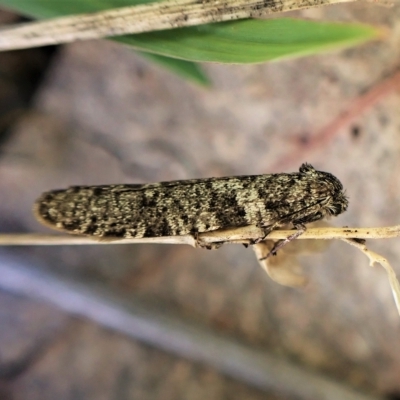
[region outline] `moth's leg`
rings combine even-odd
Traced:
[[[207,243],[203,243],[199,237],[199,236],[198,232],[195,232],[190,235],[195,239],[196,248],[201,248],[209,250],[212,250],[220,248],[224,243],[224,242]]]
[[[250,246],[251,245],[257,244],[263,241],[269,234],[274,229],[270,226],[266,227],[258,226],[259,228],[263,230],[263,235],[260,237],[256,239],[251,239],[249,242]]]
[[[297,232],[296,232],[285,239],[284,239],[277,241],[273,247],[268,254],[264,257],[259,260],[261,261],[267,259],[272,255],[276,255],[277,251],[289,243],[297,238],[306,231],[306,227],[303,223],[299,223],[294,225],[294,226],[297,230]]]
[[[208,244],[203,243],[200,241],[196,241],[196,246],[197,248],[201,248],[209,250],[214,250],[220,248],[225,243],[223,242],[217,243],[219,242],[211,243],[206,243]]]

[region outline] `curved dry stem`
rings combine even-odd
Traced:
[[[193,236],[189,235],[132,239],[100,239],[93,237],[70,235],[24,234],[0,234],[0,246],[37,245],[61,245],[116,244],[132,244],[147,243],[170,244],[186,244],[197,247],[199,243],[203,246],[225,243],[238,243],[247,244],[264,236],[263,230],[251,225],[245,227],[220,230],[199,234],[197,240]],[[400,225],[395,226],[370,228],[334,228],[330,227],[312,228],[307,229],[298,239],[380,239],[398,237],[400,236]],[[296,232],[295,230],[273,230],[265,240],[277,240],[284,239]]]
[[[370,262],[370,266],[374,266],[375,262],[379,264],[386,270],[391,288],[398,312],[400,315],[400,284],[392,267],[386,258],[368,249],[365,244],[356,241],[352,239],[343,239],[342,240],[351,245],[357,248],[362,252],[368,257]]]

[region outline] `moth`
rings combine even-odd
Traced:
[[[151,184],[127,184],[100,186],[76,186],[61,190],[55,190],[44,193],[35,203],[34,212],[38,220],[49,227],[75,234],[92,236],[100,239],[137,238],[184,235],[188,234],[195,235],[220,229],[255,225],[263,229],[265,236],[274,229],[290,224],[298,229],[297,236],[306,230],[305,224],[322,219],[328,216],[337,216],[347,209],[348,201],[340,181],[330,173],[316,170],[309,164],[301,164],[299,172],[171,181]]]

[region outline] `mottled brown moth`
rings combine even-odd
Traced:
[[[75,234],[94,236],[101,239],[108,238],[136,238],[170,236],[203,233],[225,228],[231,228],[252,225],[262,228],[266,235],[274,229],[290,224],[299,230],[297,236],[305,230],[305,224],[322,219],[327,216],[337,216],[347,209],[348,201],[339,180],[330,173],[315,170],[310,164],[303,164],[297,173],[287,173],[184,180],[147,184],[129,184],[98,186],[77,186],[66,189],[46,192],[35,202],[34,211],[39,221],[50,227]]]

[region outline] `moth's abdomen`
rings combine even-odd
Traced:
[[[214,192],[197,186],[185,188],[156,186],[148,189],[130,190],[122,185],[113,187],[77,187],[59,191],[48,192],[42,195],[35,204],[35,214],[42,223],[54,228],[68,231],[72,233],[102,237],[129,238],[172,236],[205,232],[232,226],[241,226],[249,224],[243,207],[238,206],[234,194],[231,190]]]
[[[64,190],[60,190],[44,193],[36,202],[34,211],[39,220],[50,227],[71,232],[77,234],[100,236],[108,236],[106,232],[110,232],[110,236],[119,237],[125,237],[126,233],[126,224],[131,220],[132,214],[129,212],[124,214],[123,205],[119,205],[118,198],[107,193],[109,191],[96,187],[75,187]],[[133,230],[137,231],[139,227],[135,226]]]

